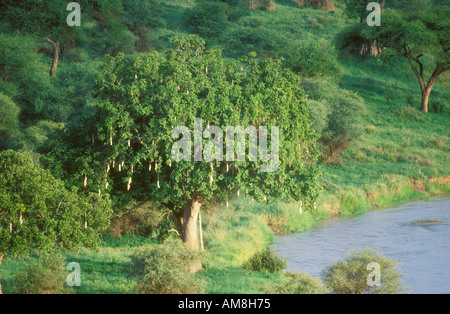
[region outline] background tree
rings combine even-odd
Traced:
[[[109,204],[107,198],[101,198],[91,194],[86,196],[80,195],[74,191],[68,191],[60,180],[55,179],[48,170],[43,170],[34,164],[29,154],[15,152],[8,150],[0,153],[0,264],[5,254],[19,256],[29,253],[33,248],[39,251],[62,250],[74,250],[83,245],[94,247],[99,243],[99,233],[107,227],[109,214]]]
[[[3,20],[8,22],[12,28],[27,34],[34,34],[40,36],[52,46],[53,54],[53,59],[50,71],[50,76],[54,76],[56,73],[61,48],[68,49],[74,43],[76,36],[77,28],[68,26],[66,20],[67,16],[70,12],[66,10],[67,3],[55,0],[45,1],[26,0],[16,1],[4,0],[0,6],[0,16]]]
[[[198,248],[197,224],[201,206],[214,202],[222,201],[245,192],[259,201],[281,199],[293,199],[313,203],[319,191],[317,180],[319,173],[316,162],[318,155],[314,137],[310,131],[307,109],[302,91],[294,74],[282,68],[280,60],[258,61],[254,55],[243,61],[247,71],[239,72],[235,62],[223,58],[218,50],[205,50],[203,39],[196,36],[173,38],[173,48],[166,53],[166,57],[154,53],[131,57],[118,56],[109,59],[98,82],[97,94],[98,104],[96,113],[84,122],[82,129],[78,123],[76,138],[69,132],[64,145],[53,144],[47,164],[75,185],[85,184],[88,189],[110,192],[118,200],[127,202],[134,198],[141,201],[152,200],[159,203],[162,209],[174,213],[181,234],[190,248]],[[204,129],[209,125],[219,126],[225,134],[226,126],[268,126],[280,126],[280,164],[277,171],[261,173],[260,168],[262,162],[238,161],[233,162],[203,161],[173,161],[171,155],[172,147],[175,141],[171,136],[172,129],[181,125],[194,130],[194,118],[202,118]],[[192,146],[189,153],[193,156]]]
[[[381,10],[383,10],[385,5],[385,0],[372,1],[370,0],[344,0],[345,8],[345,13],[351,18],[359,17],[359,25],[353,25],[349,27],[350,31],[346,31],[344,32],[353,35],[346,38],[346,45],[356,46],[358,54],[364,58],[368,55],[378,57],[382,55],[382,49],[379,44],[376,40],[368,40],[358,35],[359,31],[364,27],[367,26],[367,18],[371,11],[367,9],[368,4],[372,2],[376,2],[380,4]]]
[[[201,1],[187,11],[187,24],[193,31],[195,33],[205,38],[218,37],[228,28],[229,24],[227,11],[231,9],[228,4],[220,1]]]
[[[15,104],[11,98],[7,96],[0,93],[0,150],[8,148],[11,144],[11,140],[14,135],[18,130],[19,125],[19,121],[18,119],[20,110],[18,106]]]
[[[388,55],[400,56],[407,59],[420,85],[422,96],[420,109],[425,112],[428,112],[428,107],[429,97],[433,87],[439,76],[450,69],[450,21],[448,17],[450,13],[450,7],[446,5],[434,5],[429,10],[413,14],[404,14],[400,11],[386,10],[383,16],[383,21],[381,27],[366,27],[362,29],[361,33],[363,37],[369,40],[376,40],[384,47],[389,49]],[[425,66],[428,64],[433,68],[427,72]]]

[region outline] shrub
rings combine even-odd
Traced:
[[[363,98],[357,94],[348,90],[341,88],[333,79],[326,77],[318,77],[310,78],[303,77],[301,81],[301,86],[308,95],[308,103],[311,122],[312,127],[321,135],[320,141],[325,147],[325,159],[333,160],[335,155],[341,153],[353,142],[359,138],[363,130],[361,123],[361,117],[365,114],[366,110]]]
[[[259,17],[251,16],[245,16],[247,17],[243,17],[239,20],[239,24],[240,24],[246,27],[250,27],[255,28],[264,26],[265,22],[266,22],[263,18]]]
[[[323,28],[322,24],[319,23],[317,19],[312,17],[308,17],[306,20],[308,27],[315,30]]]
[[[339,261],[323,270],[322,275],[324,281],[332,293],[339,294],[394,294],[402,292],[404,288],[400,280],[401,275],[396,268],[398,264],[395,260],[385,257],[371,249],[365,249],[359,252],[352,252],[341,261]],[[368,276],[371,274],[372,270],[367,270],[367,266],[374,261],[380,265],[380,286],[374,285],[370,287],[367,283]]]
[[[229,31],[221,37],[222,46],[224,47],[224,52],[228,54],[237,55],[247,55],[252,52],[256,52],[259,57],[278,57],[282,56],[283,52],[279,47],[285,47],[288,40],[284,35],[272,29],[272,28],[260,26],[261,27],[242,26]]]
[[[333,103],[328,120],[327,126],[324,130],[322,136],[321,141],[328,149],[328,154],[330,159],[333,160],[336,153],[341,153],[353,142],[360,137],[362,131],[361,120],[361,115],[364,111],[363,100],[357,95],[351,92],[341,89],[340,94],[336,94],[335,102]]]
[[[3,149],[9,148],[11,139],[17,131],[19,127],[19,116],[20,110],[18,106],[14,102],[11,98],[1,93],[0,94],[0,150]]]
[[[330,109],[326,101],[323,100],[319,101],[311,99],[312,100],[308,100],[308,107],[310,115],[311,125],[314,130],[319,134],[322,134],[325,129],[326,129],[329,117],[329,111]]]
[[[147,246],[137,250],[132,257],[131,268],[134,274],[139,277],[138,290],[141,293],[156,294],[189,294],[204,293],[203,283],[191,275],[195,271],[194,267],[200,263],[198,253],[192,251],[188,251],[184,244],[178,239],[169,238],[162,244],[151,247]]]
[[[302,74],[306,76],[314,77],[327,76],[333,77],[338,76],[342,73],[342,69],[338,61],[338,55],[333,45],[328,41],[324,40],[318,41],[312,37],[307,37],[309,38],[300,41],[296,46],[293,52],[287,59],[287,64],[294,72]]]
[[[312,277],[309,274],[305,273],[288,272],[286,274],[287,280],[281,284],[271,287],[267,288],[265,292],[271,294],[323,294],[328,292],[327,288],[324,285],[320,280]]]
[[[226,29],[229,24],[227,12],[229,7],[226,3],[211,1],[213,2],[204,1],[199,3],[192,8],[187,11],[187,24],[192,28],[195,33],[200,35],[206,38],[218,37],[220,33]]]
[[[257,271],[262,272],[266,271],[270,273],[275,273],[280,272],[286,268],[287,264],[286,259],[280,258],[277,253],[268,247],[261,251],[255,253],[242,267],[245,269],[252,271]]]
[[[15,286],[16,293],[21,294],[57,294],[70,293],[71,289],[66,284],[67,273],[64,266],[64,257],[57,255],[43,255],[38,263],[26,265],[24,269],[18,273],[15,278],[16,283]]]
[[[421,122],[429,120],[429,118],[422,112],[417,109],[411,107],[406,105],[397,105],[392,108],[392,113],[396,116],[403,119],[412,121]]]

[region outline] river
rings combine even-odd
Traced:
[[[325,267],[343,259],[352,249],[360,250],[368,247],[381,250],[384,256],[396,259],[400,264],[398,268],[403,275],[403,282],[408,289],[405,293],[420,294],[450,294],[450,199],[440,199],[409,203],[398,207],[371,211],[355,217],[332,219],[321,223],[306,232],[278,237],[274,247],[281,257],[287,258],[289,270],[309,273],[312,277],[321,278],[321,272]],[[443,219],[443,223],[428,225],[417,225],[416,221],[422,219]]]

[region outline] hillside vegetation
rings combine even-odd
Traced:
[[[198,293],[257,293],[274,292],[267,287],[284,287],[291,277],[283,272],[251,271],[242,266],[253,256],[274,242],[275,235],[305,231],[321,220],[337,216],[350,216],[374,209],[450,193],[450,100],[448,72],[440,74],[430,94],[428,112],[421,111],[421,88],[407,58],[387,53],[363,57],[342,49],[345,33],[360,20],[345,8],[348,1],[256,1],[132,0],[78,1],[82,8],[81,28],[55,27],[68,12],[55,1],[3,1],[0,5],[0,151],[10,150],[30,155],[37,167],[45,168],[81,195],[85,173],[72,174],[66,162],[71,160],[84,167],[91,161],[76,144],[86,138],[91,129],[99,104],[107,109],[109,102],[101,98],[116,87],[106,81],[113,68],[130,61],[138,69],[148,70],[139,60],[160,60],[162,71],[173,65],[174,38],[195,34],[203,39],[210,58],[217,56],[212,51],[220,50],[222,58],[234,61],[235,69],[227,63],[220,64],[231,77],[243,77],[249,81],[256,80],[249,64],[256,60],[279,60],[280,68],[271,63],[257,63],[272,68],[277,79],[294,76],[302,92],[301,104],[306,106],[309,122],[305,137],[318,143],[307,147],[319,153],[317,178],[319,187],[303,185],[305,197],[295,200],[279,199],[267,204],[255,194],[246,196],[245,189],[235,187],[229,195],[221,186],[216,193],[226,197],[211,199],[202,206],[203,251],[197,255],[182,255],[194,263],[200,259],[203,269],[191,276],[187,268],[175,270],[184,276],[174,277],[163,268],[146,276],[134,268],[144,254],[158,254],[168,265],[179,263],[170,253],[184,250],[176,243],[180,233],[178,207],[168,208],[162,205],[170,197],[147,199],[146,181],[130,191],[108,186],[98,194],[109,194],[112,212],[108,229],[100,231],[102,241],[97,250],[85,248],[61,254],[67,262],[77,262],[82,266],[83,280],[81,287],[70,288],[72,293],[122,293],[149,292],[161,285],[191,288]],[[26,265],[43,264],[41,253],[33,250],[27,257],[19,258],[6,254],[0,269],[1,286],[6,294],[21,291],[29,278]],[[415,0],[408,5],[401,1],[390,2],[385,9],[404,10],[408,16],[424,10],[424,5],[435,2]],[[54,56],[54,47],[47,38],[59,45],[60,54],[57,69],[49,76]],[[430,56],[422,60],[428,76],[434,63]],[[326,291],[305,275],[304,280],[319,293]],[[10,224],[6,220],[0,226],[8,233]],[[262,6],[249,9],[249,4],[262,2]],[[48,291],[59,292],[50,281]],[[92,151],[92,155],[104,157],[103,152]],[[265,257],[275,263],[277,258],[269,255]],[[45,273],[48,278],[61,276]],[[71,142],[70,149],[61,145]],[[99,87],[99,76],[105,85]],[[110,98],[119,99],[118,93]]]

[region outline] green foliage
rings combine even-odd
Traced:
[[[365,26],[362,22],[349,25],[339,32],[334,39],[335,46],[341,57],[352,56],[360,56],[364,57],[366,55],[361,55],[361,51],[362,47],[369,44],[370,46],[370,41],[365,38],[361,33]]]
[[[254,25],[244,26],[233,29],[223,35],[220,42],[223,42],[224,52],[230,55],[237,56],[248,55],[249,53],[254,52],[261,58],[274,56],[281,57],[282,53],[278,48],[281,46],[287,41],[283,34],[281,34],[275,30],[267,27],[256,27]]]
[[[273,274],[265,272],[254,272],[242,269],[241,267],[235,266],[227,266],[207,268],[195,275],[206,282],[206,292],[213,294],[261,294],[266,293],[266,287],[282,282],[283,276],[277,273]]]
[[[126,247],[133,248],[140,247],[145,245],[156,244],[157,242],[155,239],[136,235],[131,233],[127,234],[121,236],[115,237],[108,235],[103,236],[101,245],[102,247],[117,248],[122,248]]]
[[[2,93],[12,98],[20,107],[22,112],[21,115],[25,117],[32,117],[36,115],[40,115],[44,109],[48,112],[52,112],[52,106],[44,107],[46,103],[52,103],[52,98],[48,92],[51,88],[50,79],[48,75],[48,71],[43,71],[43,65],[40,61],[40,57],[33,51],[36,43],[33,38],[14,35],[6,35],[0,34],[0,78]]]
[[[200,1],[192,8],[188,10],[187,17],[187,25],[197,34],[205,38],[218,37],[224,31],[225,31],[229,23],[228,20],[228,13],[229,7],[226,3],[218,1]]]
[[[60,255],[54,255],[49,254],[41,256],[39,262],[25,265],[24,269],[15,275],[15,293],[22,294],[65,294],[73,292],[68,286],[66,282],[67,273],[65,270],[65,258]]]
[[[348,189],[339,193],[340,209],[339,214],[344,217],[354,215],[361,214],[367,211],[369,208],[368,200],[362,195],[357,191]]]
[[[404,105],[397,105],[392,107],[392,113],[400,118],[413,121],[419,121],[417,122],[423,121],[427,121],[429,118],[422,112],[410,106]]]
[[[13,29],[18,30],[27,34],[35,34],[39,36],[52,37],[55,41],[59,41],[65,46],[69,45],[72,40],[76,37],[77,27],[67,27],[66,20],[68,13],[66,9],[67,3],[56,0],[41,1],[31,0],[14,1],[10,0],[1,1],[0,8],[0,19],[9,23]],[[87,1],[81,0],[80,5],[87,9]]]
[[[354,111],[361,113],[363,109],[361,99],[356,95],[347,91],[343,91],[335,101],[335,105],[331,110],[327,126],[323,132],[321,140],[326,145],[329,150],[330,157],[333,158],[335,153],[343,151],[354,141],[360,136],[361,132],[360,116]]]
[[[396,268],[398,263],[394,260],[384,256],[382,254],[371,249],[365,249],[359,252],[353,252],[349,254],[341,261],[339,261],[323,270],[323,277],[324,281],[333,294],[394,294],[401,293],[404,289],[401,280],[401,274]],[[370,274],[372,270],[367,270],[367,266],[373,262],[380,264],[381,286],[369,286],[367,283],[367,278]]]
[[[288,272],[284,275],[288,278],[283,283],[266,288],[266,293],[273,294],[324,294],[329,292],[320,280],[312,277],[305,273]]]
[[[425,13],[407,16],[398,11],[390,10],[385,10],[383,17],[383,24],[379,27],[363,27],[361,35],[370,40],[377,39],[385,47],[391,50],[390,52],[402,56],[406,54],[414,57],[429,54],[437,58],[436,63],[448,66],[449,58],[448,48],[449,42],[449,35],[446,30],[448,27],[448,21],[445,17],[448,13],[448,6],[433,6]]]
[[[223,267],[227,265],[231,265],[236,266],[241,265],[250,258],[254,251],[264,247],[273,242],[274,237],[267,225],[264,213],[256,210],[262,207],[253,202],[254,207],[240,200],[236,206],[230,204],[230,207],[222,206],[218,206],[210,209],[204,217],[202,221],[204,225],[203,230],[205,251],[207,256],[209,256],[207,266],[216,267]]]
[[[269,247],[267,247],[261,251],[257,252],[246,262],[242,265],[243,269],[262,272],[266,271],[270,273],[277,273],[283,271],[287,265],[287,261],[284,259],[279,257],[275,251]]]
[[[298,78],[290,71],[283,68],[279,60],[259,61],[254,55],[243,60],[247,71],[243,73],[237,71],[236,63],[222,57],[220,51],[205,49],[203,40],[197,36],[173,38],[171,48],[164,57],[157,53],[126,57],[122,55],[108,59],[97,84],[98,105],[94,113],[71,127],[61,142],[52,145],[45,163],[54,169],[68,171],[60,175],[74,185],[81,185],[88,178],[87,186],[93,191],[103,190],[125,200],[134,197],[143,200],[150,199],[179,212],[184,209],[186,200],[197,198],[205,200],[225,200],[227,192],[248,189],[249,194],[261,202],[265,197],[272,200],[280,198],[314,200],[320,190],[316,179],[320,172],[315,162],[318,157],[314,134],[310,131],[309,120],[302,90],[298,87]],[[275,124],[280,128],[280,166],[276,172],[260,172],[261,162],[239,161],[229,165],[230,172],[224,163],[212,162],[195,163],[188,161],[172,162],[171,151],[175,140],[170,136],[174,127],[184,125],[193,130],[194,119],[199,117],[206,123],[221,127],[224,132],[227,126],[267,125],[268,129]],[[105,179],[105,171],[109,165],[111,172]],[[205,178],[213,178],[211,184],[205,184]],[[276,186],[267,182],[277,182]],[[131,177],[133,182],[127,186]]]
[[[48,170],[44,170],[33,164],[30,155],[25,153],[18,153],[9,150],[0,152],[0,251],[14,256],[23,255],[35,249],[44,251],[58,249],[72,250],[84,245],[94,247],[99,243],[99,233],[107,227],[109,215],[109,204],[107,198],[102,198],[89,194],[85,196],[66,190],[63,183],[52,176]]]
[[[358,94],[342,88],[330,79],[322,78],[302,78],[301,85],[308,94],[309,99],[309,110],[313,127],[321,136],[320,140],[325,146],[325,156],[333,159],[336,153],[342,153],[349,145],[360,137],[362,131],[361,120],[366,110],[363,99]]]
[[[308,37],[307,39],[299,41],[291,54],[287,59],[287,65],[295,72],[308,77],[318,77],[322,76],[339,77],[342,71],[337,58],[337,53],[333,45],[329,42],[324,40],[320,41],[312,37]]]
[[[159,27],[164,25],[164,22],[161,17],[162,9],[162,4],[161,0],[122,0],[124,13],[124,18],[125,22],[132,30],[136,31],[149,28],[154,28]]]
[[[18,130],[19,126],[19,121],[18,119],[20,110],[18,106],[15,104],[11,98],[1,93],[0,94],[0,149],[5,149],[11,146],[11,139],[15,134]]]
[[[204,292],[203,283],[192,276],[191,269],[196,263],[200,263],[198,253],[188,250],[182,242],[178,239],[167,239],[163,244],[152,247],[144,247],[138,250],[132,257],[132,267],[133,273],[139,277],[138,287],[139,293],[164,294],[195,294]]]

